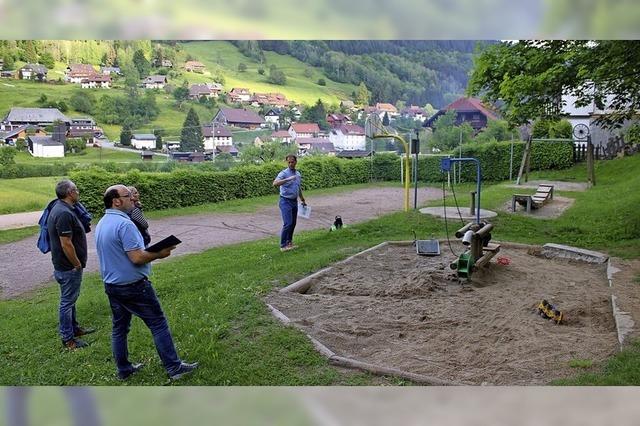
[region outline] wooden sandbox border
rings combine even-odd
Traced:
[[[331,365],[355,369],[381,376],[392,376],[413,381],[413,383],[440,386],[470,385],[470,383],[448,381],[436,377],[413,373],[393,368],[366,363],[355,359],[344,357],[338,355],[321,342],[306,332],[304,328],[293,322],[283,313],[274,306],[267,304],[273,316],[284,324],[294,327],[306,335],[316,350],[328,360]],[[349,262],[355,258],[389,245],[404,246],[412,245],[414,241],[386,241],[357,253],[328,267],[319,270],[279,290],[282,293],[294,292],[304,294],[311,286],[313,280],[326,274],[336,266]],[[617,305],[615,296],[612,291],[610,298],[620,349],[622,349],[626,336],[633,331],[634,323],[629,314],[620,310]],[[606,258],[607,266],[607,279],[609,287],[612,288],[613,282],[613,275],[618,269],[612,264],[611,258],[604,254],[595,252],[591,252]],[[517,249],[542,250],[543,246],[506,242],[499,242],[500,246]],[[580,251],[581,249],[567,246],[563,246],[569,251]],[[440,240],[440,245],[448,242],[445,240]],[[556,244],[553,249],[557,249]]]

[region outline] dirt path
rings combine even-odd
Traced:
[[[200,252],[213,247],[278,236],[281,228],[280,213],[276,205],[250,213],[230,213],[204,214],[174,217],[149,221],[153,240],[172,234],[178,236],[183,242],[174,252],[174,256]],[[296,231],[330,228],[335,216],[340,214],[347,225],[368,220],[392,212],[401,210],[403,205],[403,192],[401,188],[381,187],[354,190],[336,194],[307,198],[313,214],[309,220],[299,219]],[[0,245],[0,299],[12,298],[44,286],[53,280],[53,269],[49,254],[41,254],[36,247],[37,236],[33,236],[20,241]],[[98,268],[93,232],[88,235],[89,259],[85,272],[96,272]],[[440,190],[431,188],[421,188],[418,193],[418,205],[424,204],[427,200],[438,199],[442,196]],[[278,249],[274,243],[274,250]]]

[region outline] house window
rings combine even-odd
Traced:
[[[480,120],[480,115],[478,114],[473,114],[473,120],[475,121]]]

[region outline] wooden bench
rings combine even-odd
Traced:
[[[548,202],[553,199],[554,185],[540,184],[537,189],[535,194],[531,195],[521,194],[514,194],[512,197],[512,211],[516,212],[516,203],[525,206],[527,214],[532,210],[544,206]]]

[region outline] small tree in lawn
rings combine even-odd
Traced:
[[[247,70],[247,66],[246,64],[241,62],[241,63],[238,64],[238,71],[241,72],[245,72]]]
[[[201,127],[199,119],[194,109],[195,108],[190,108],[183,125],[180,142],[181,142],[181,150],[186,152],[197,151],[203,151],[203,144]]]
[[[160,128],[156,129],[155,128],[153,132],[156,137],[156,144],[155,148],[158,150],[162,150],[163,146],[163,141],[164,129]]]
[[[125,122],[123,125],[122,130],[120,134],[120,144],[126,146],[130,146],[131,144],[132,133],[131,128],[129,123]]]

